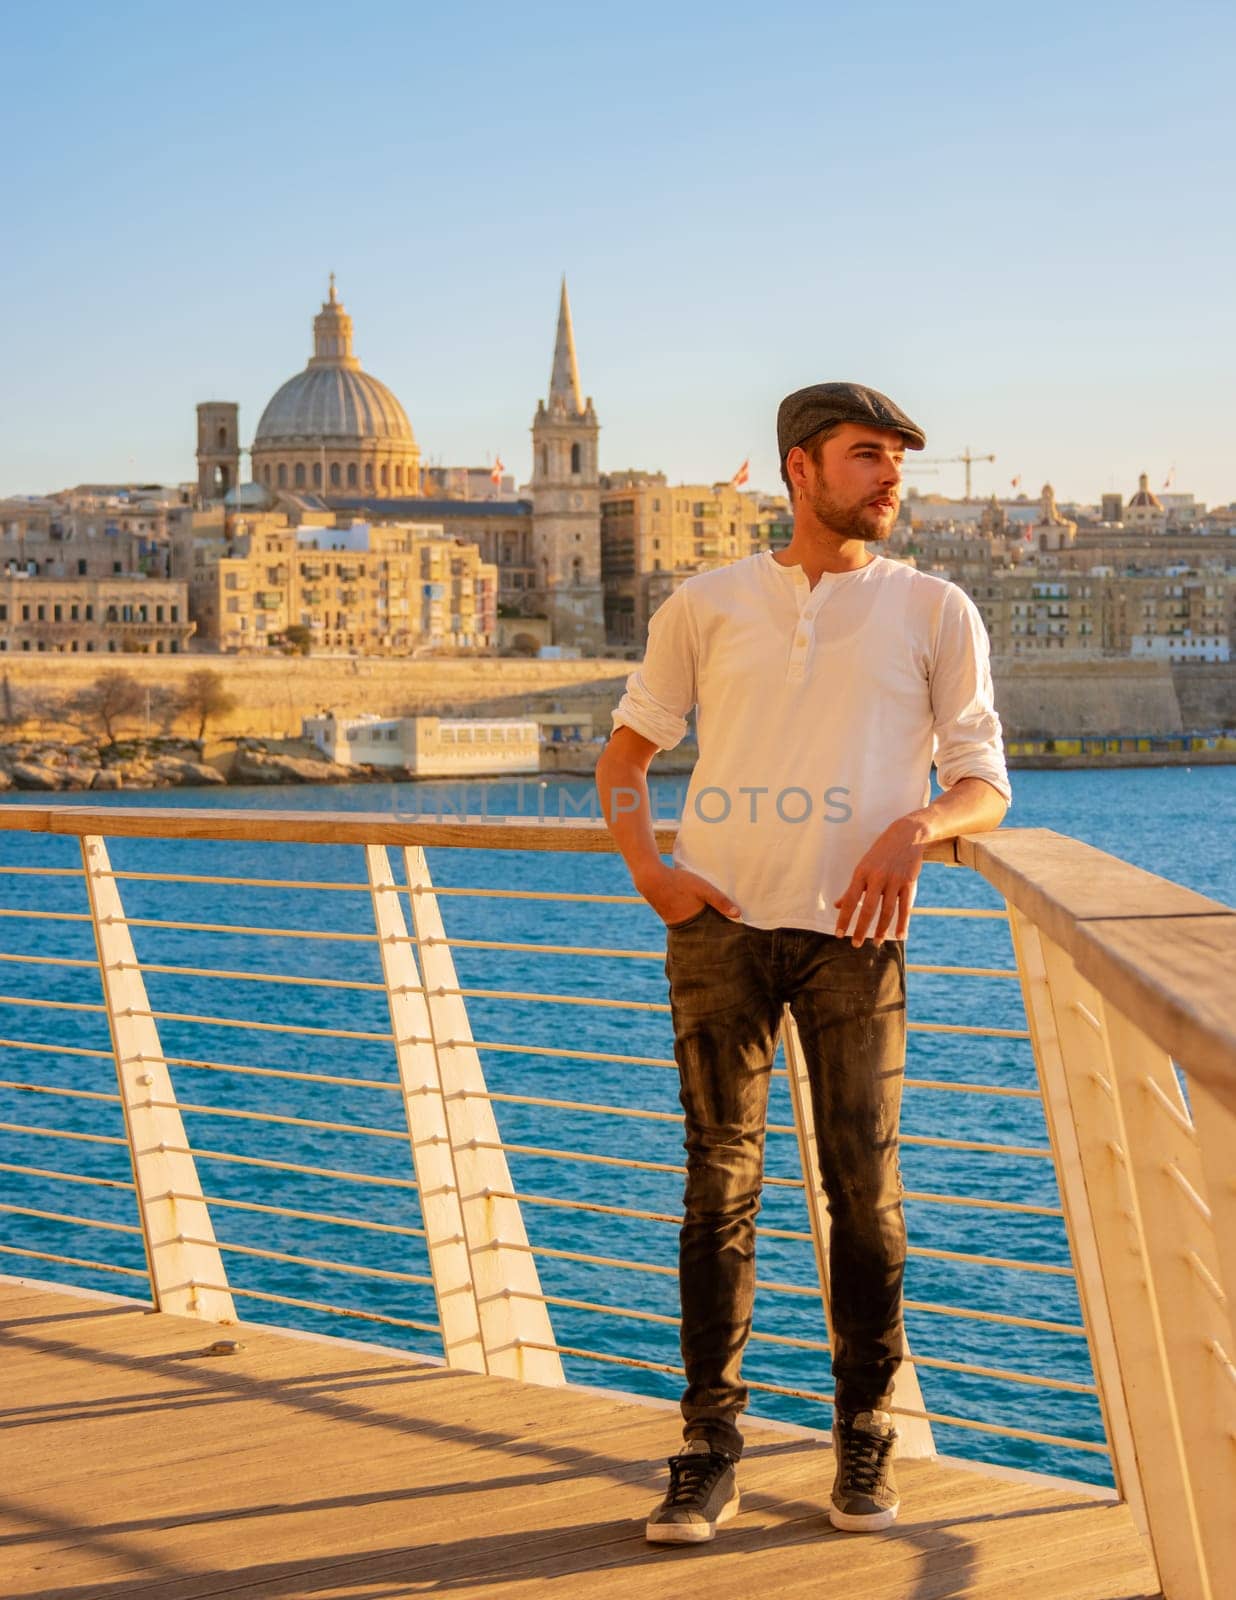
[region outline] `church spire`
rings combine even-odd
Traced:
[[[557,330],[549,393],[549,406],[550,410],[561,409],[573,415],[582,415],[585,409],[579,377],[568,292],[564,273],[562,280]]]

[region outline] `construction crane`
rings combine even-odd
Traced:
[[[908,469],[911,472],[917,472],[920,466],[926,468],[948,464],[965,464],[965,501],[971,501],[971,469],[974,462],[994,462],[997,457],[993,454],[974,455],[967,444],[963,453],[956,457],[948,458],[928,458]]]

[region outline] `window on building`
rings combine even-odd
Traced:
[[[28,622],[30,619],[30,608],[28,604],[23,604],[21,610],[21,620]]]
[[[93,604],[87,604],[85,607],[85,621],[93,621],[94,619],[93,615],[94,611]]]
[[[304,463],[296,463],[294,467],[294,486],[298,488],[304,488],[306,481]]]
[[[85,559],[78,559],[77,564],[77,574],[80,576],[85,576],[87,569],[87,563]]]
[[[383,464],[380,469],[380,481],[381,485],[384,489],[389,487],[389,465]]]
[[[371,463],[366,463],[364,467],[364,482],[366,489],[372,490],[374,486],[374,480],[373,467]]]
[[[280,462],[277,467],[277,483],[279,488],[285,488],[287,485],[287,479],[286,464]]]
[[[226,426],[220,426],[218,430],[218,436],[217,441],[219,449],[226,448],[228,441]]]
[[[357,487],[357,467],[355,463],[349,463],[347,469],[347,483],[349,487]]]
[[[339,487],[341,482],[341,477],[340,466],[337,462],[330,465],[330,482],[332,487]]]
[[[571,447],[571,471],[572,475],[578,475],[582,467],[582,454],[580,445],[574,442]]]
[[[394,483],[397,488],[403,486],[403,469],[401,464],[396,464],[394,468]]]

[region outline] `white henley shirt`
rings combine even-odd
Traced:
[[[672,859],[721,889],[739,906],[743,922],[758,928],[798,927],[835,932],[838,903],[863,852],[891,822],[929,801],[932,759],[945,790],[966,777],[980,777],[1010,799],[999,719],[994,709],[986,630],[972,601],[952,583],[881,556],[855,571],[822,575],[813,589],[801,565],[784,565],[768,551],[692,576],[651,617],[645,661],[630,676],[612,719],[667,750],[683,739],[692,706],[697,710],[698,757],[684,803]]]

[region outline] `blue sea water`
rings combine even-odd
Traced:
[[[155,1011],[235,1019],[239,1026],[166,1019],[158,1025],[188,1129],[220,1239],[233,1286],[415,1321],[437,1320],[429,1287],[242,1254],[246,1246],[424,1277],[429,1269],[421,1239],[223,1206],[240,1201],[415,1228],[420,1222],[416,1192],[221,1160],[226,1155],[408,1180],[412,1173],[388,1040],[254,1030],[252,1020],[383,1035],[390,1027],[366,891],[270,889],[127,879],[119,883]],[[911,1259],[906,1282],[908,1336],[916,1355],[1089,1385],[1092,1380],[1068,1254],[1050,1160],[915,1143],[930,1136],[1046,1150],[1042,1109],[1033,1094],[999,1097],[926,1085],[1036,1088],[1028,1041],[914,1031],[909,1042],[902,1170],[910,1195],[999,1200],[1036,1208],[1018,1212],[908,1198]],[[674,1318],[674,1262],[682,1151],[673,1067],[545,1054],[547,1049],[670,1060],[673,1042],[667,1012],[470,995],[466,1004],[492,1092],[662,1113],[662,1121],[496,1103],[503,1142],[566,1153],[508,1155],[531,1242],[537,1250],[626,1259],[671,1270],[650,1274],[543,1254],[536,1259],[545,1294]],[[1052,827],[1226,902],[1236,886],[1236,768],[1016,773],[1011,826]],[[101,1011],[47,1009],[37,1001],[100,1005],[89,922],[25,917],[21,911],[83,912],[84,886],[70,876],[1,876],[0,930],[1,983],[5,993],[3,1083],[115,1092],[110,1059],[64,1053],[66,1047],[109,1049]],[[601,947],[644,955],[592,957],[457,948],[463,988],[666,1004],[661,924],[647,906],[446,895],[440,900],[449,935],[461,939]],[[455,784],[56,797],[80,803],[447,814],[459,810],[555,815],[586,813],[592,786],[584,779]],[[114,839],[108,844],[116,871],[365,884],[361,847]],[[919,1362],[929,1411],[1099,1444],[1103,1429],[1093,1394],[962,1374]],[[650,1364],[633,1368],[568,1357],[571,1379],[676,1398],[677,1329],[664,1322],[550,1306],[559,1343]],[[438,887],[630,895],[622,860],[605,854],[430,849],[430,870]],[[760,1237],[756,1332],[816,1342],[826,1337],[818,1295],[783,1292],[815,1281],[811,1245],[799,1238]],[[911,974],[911,1021],[1025,1028],[1015,981]],[[0,1244],[140,1270],[144,1263],[138,1235],[0,1211]],[[918,917],[910,934],[909,962],[1013,968],[1003,921]],[[785,1078],[773,1079],[767,1172],[761,1227],[799,1233],[808,1228]],[[130,1175],[123,1147],[0,1129],[0,1164],[125,1181]],[[1104,1455],[938,1424],[941,1450],[1108,1482]],[[7,1205],[132,1224],[128,1192],[1,1169]],[[0,1086],[0,1123],[116,1136],[121,1114],[115,1103]],[[831,1388],[826,1353],[755,1339],[744,1364],[749,1381],[825,1393]],[[242,1298],[241,1316],[427,1349],[431,1335]],[[0,867],[77,867],[76,840],[0,831]],[[970,871],[928,867],[919,904],[996,909],[998,898]],[[141,1280],[9,1253],[0,1269],[141,1296]],[[828,1407],[799,1397],[756,1391],[752,1412],[826,1428]],[[357,988],[296,986],[148,970],[195,966],[346,981]],[[219,1115],[238,1110],[380,1130],[390,1137]],[[950,1259],[950,1252],[1031,1262],[1055,1271],[1028,1273]],[[140,926],[143,919],[227,924],[246,931],[225,934]],[[330,1076],[330,1083],[203,1067],[192,1062]],[[685,779],[656,785],[663,814],[672,815]],[[619,1154],[648,1164],[637,1170],[577,1157]],[[1024,1327],[983,1320],[984,1311],[1055,1326]],[[296,940],[265,929],[325,931],[333,937]],[[20,959],[51,955],[86,964],[53,967]],[[973,1319],[921,1308],[943,1305],[975,1311]],[[654,1220],[615,1216],[605,1207],[650,1212]],[[564,1199],[601,1209],[578,1211],[547,1203]]]

